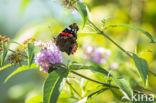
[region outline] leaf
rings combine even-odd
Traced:
[[[28,49],[27,53],[28,57],[28,65],[30,66],[32,64],[34,57],[34,48],[35,48],[33,44],[29,43],[28,44]]]
[[[100,67],[94,67],[93,66],[89,67],[90,70],[101,73],[107,76],[109,76],[107,75],[111,76],[113,75],[109,74],[109,72],[104,69],[103,68],[99,66]]]
[[[16,74],[17,74],[23,71],[33,69],[37,69],[38,67],[36,63],[35,63],[30,66],[28,66],[24,65],[18,68],[6,78],[4,82],[6,83],[10,78]]]
[[[35,96],[29,99],[26,103],[42,103],[42,96],[38,95],[39,96]]]
[[[86,66],[82,64],[76,63],[73,64],[68,67],[73,70],[86,69],[90,67],[88,66]]]
[[[77,4],[78,10],[82,18],[83,22],[83,29],[88,19],[88,14],[87,9],[88,9],[86,5],[85,4],[81,2],[77,2]]]
[[[54,64],[50,64],[53,66],[61,67],[65,67],[66,65],[62,63],[56,63]]]
[[[1,67],[4,63],[5,59],[8,52],[8,43],[6,42],[7,43],[3,42],[2,43],[2,47],[3,51],[1,57]]]
[[[133,52],[133,56],[132,57],[134,61],[140,75],[143,81],[144,85],[146,85],[148,73],[148,64],[145,59],[140,58],[135,54]]]
[[[50,64],[48,71],[48,73],[52,72],[56,69],[53,68],[57,68],[55,67],[60,68],[66,68],[66,65],[65,65],[61,63],[58,63],[54,64]]]
[[[76,103],[86,103],[89,99],[94,97],[99,94],[107,90],[109,88],[103,88],[99,90],[92,93],[86,97],[85,97]]]
[[[69,72],[65,69],[62,68],[58,69],[50,73],[46,81],[45,80],[44,89],[43,93],[44,93],[43,99],[43,103],[56,103],[60,93],[65,83],[65,78],[67,77],[68,73]]]
[[[138,27],[128,24],[115,24],[107,26],[110,27],[125,27],[135,30],[139,32],[141,32],[147,36],[151,41],[151,43],[156,43],[151,35],[151,34],[144,30]]]
[[[101,67],[99,66],[87,66],[80,64],[76,63],[78,64],[74,63],[76,64],[71,65],[69,68],[73,70],[87,69],[92,70],[90,71],[101,73],[107,76],[107,75],[111,76],[113,75],[109,74],[110,73]]]
[[[0,72],[1,71],[15,64],[13,63],[9,64],[8,64],[0,68]]]
[[[129,99],[130,101],[133,95],[133,92],[130,86],[126,80],[124,79],[117,79],[113,78],[113,80],[115,83],[122,91],[125,96],[125,98]]]
[[[123,97],[123,95],[122,91],[119,90],[121,89],[111,88],[110,89],[113,95],[117,100],[121,101]]]
[[[10,43],[14,43],[18,45],[19,45],[23,46],[21,44],[13,40],[11,40]]]
[[[36,54],[41,51],[42,47],[34,46],[34,54]]]

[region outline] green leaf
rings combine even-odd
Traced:
[[[87,69],[91,70],[92,72],[96,72],[101,73],[107,76],[107,75],[111,76],[113,75],[109,74],[110,73],[101,67],[99,66],[86,66],[81,64],[75,63],[73,64],[69,67],[69,68],[73,70]]]
[[[115,83],[122,91],[125,96],[125,98],[129,99],[130,101],[133,95],[133,92],[130,86],[126,80],[124,79],[117,79],[113,78],[113,80]]]
[[[23,46],[21,44],[13,40],[11,40],[10,43],[14,43],[18,45],[19,45]]]
[[[44,89],[43,93],[44,93],[43,99],[43,103],[56,103],[60,93],[65,83],[65,78],[67,77],[68,73],[69,72],[65,69],[62,68],[58,69],[50,73],[46,81],[45,80]]]
[[[112,25],[107,26],[110,27],[125,27],[135,30],[139,32],[141,32],[147,36],[151,41],[151,43],[155,43],[155,42],[152,36],[151,35],[151,34],[144,30],[138,27],[132,25],[126,24],[114,24]]]
[[[133,52],[133,56],[132,56],[136,66],[141,77],[143,81],[145,87],[147,81],[148,71],[148,64],[145,59],[140,58],[135,54]]]
[[[32,64],[34,57],[34,48],[35,48],[33,44],[29,43],[28,44],[28,49],[27,53],[28,57],[28,65],[30,66]]]
[[[56,63],[54,64],[50,64],[53,66],[62,67],[66,67],[66,65],[62,63]]]
[[[124,95],[123,95],[122,91],[119,90],[121,89],[111,88],[110,89],[113,95],[117,100],[121,101]]]
[[[18,68],[6,78],[4,82],[6,83],[11,77],[23,71],[33,69],[37,69],[38,67],[36,63],[35,63],[30,66],[28,66],[24,65]]]
[[[35,96],[31,98],[26,102],[28,103],[42,103],[42,96],[38,95],[39,96]]]
[[[107,90],[109,88],[103,88],[99,90],[92,93],[86,97],[85,97],[76,103],[85,103],[92,98],[103,92]]]
[[[86,66],[82,64],[76,63],[73,64],[68,67],[73,70],[75,70],[86,69],[90,67],[91,66]]]
[[[88,14],[87,9],[88,9],[86,5],[85,4],[81,2],[77,2],[77,4],[78,10],[82,18],[83,22],[83,29],[88,19]]]
[[[0,68],[0,72],[1,71],[15,64],[13,63],[9,63],[11,64],[8,64]]]
[[[2,43],[2,47],[3,51],[1,57],[1,67],[4,63],[5,59],[8,52],[8,43],[6,42],[7,43],[3,42]]]
[[[34,54],[36,54],[41,51],[42,47],[35,46],[34,49]]]

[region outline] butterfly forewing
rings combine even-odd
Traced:
[[[69,27],[68,27],[63,30],[57,37],[57,38],[54,39],[55,42],[57,47],[61,50],[59,51],[65,52],[69,55],[74,54],[72,53],[76,52],[77,48],[78,48],[77,39],[77,32],[79,29],[76,23],[71,24]]]

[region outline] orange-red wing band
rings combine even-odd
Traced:
[[[65,36],[73,37],[73,35],[69,33],[62,32],[60,35]]]

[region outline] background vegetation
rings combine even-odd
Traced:
[[[105,63],[99,64],[103,67],[113,75],[116,77],[123,77],[129,82],[132,87],[136,85],[142,85],[142,80],[139,75],[135,66],[134,62],[118,48],[103,36],[96,33],[94,29],[93,30],[87,22],[86,26],[83,29],[83,24],[81,19],[81,15],[77,12],[64,6],[63,2],[60,0],[16,0],[16,2],[13,0],[0,0],[0,35],[6,36],[20,43],[31,37],[33,37],[39,40],[44,40],[42,41],[50,40],[55,37],[67,26],[75,22],[79,25],[78,40],[79,47],[76,53],[72,56],[68,56],[63,52],[64,62],[71,60],[79,62],[79,63],[88,65],[90,62],[85,56],[85,46],[102,47],[110,51],[110,54],[107,61]],[[147,31],[156,39],[156,20],[155,22],[156,14],[156,1],[154,0],[88,0],[84,0],[89,9],[92,20],[96,25],[98,27],[101,29],[127,51],[135,53],[139,55],[139,57],[146,59],[148,63],[150,70],[156,73],[156,49],[155,44],[151,44],[149,39],[141,33],[124,27],[113,27],[107,28],[107,25],[116,24],[131,24],[135,26],[140,27]],[[7,76],[16,69],[19,65],[15,65],[4,70],[0,72],[0,103],[25,103],[32,97],[37,95],[42,96],[43,92],[43,81],[47,78],[47,74],[43,72],[36,70],[31,70],[20,73],[16,75],[9,79],[7,83],[3,83]],[[74,103],[89,95],[91,93],[101,87],[101,85],[87,80],[71,74],[69,77],[69,80],[72,85],[81,96],[77,95],[70,90],[70,86],[66,84],[58,99],[58,103]],[[105,90],[105,91],[94,97],[89,100],[89,103],[119,103],[121,98],[123,95],[118,91]],[[102,82],[108,82],[106,77],[99,73],[93,73],[88,70],[79,70],[78,72],[84,75]],[[148,75],[148,85],[147,89],[151,89],[152,93],[156,93],[156,77],[150,73]],[[12,44],[9,48],[14,49],[19,48],[17,44]],[[11,63],[8,60],[5,64]],[[118,96],[114,96],[115,93]],[[115,65],[115,67],[111,67]]]

